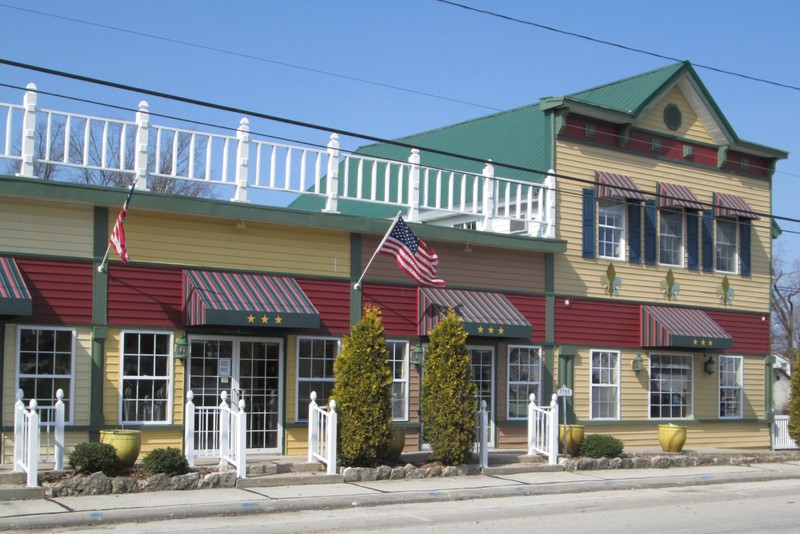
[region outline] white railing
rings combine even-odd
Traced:
[[[326,411],[324,407],[318,406],[316,402],[317,396],[316,392],[312,390],[309,408],[308,429],[309,440],[308,445],[308,463],[318,461],[326,464],[326,474],[335,474],[337,465],[337,424],[336,402],[332,398],[329,402],[330,409]]]
[[[480,468],[487,468],[488,466],[489,421],[487,407],[487,403],[485,400],[481,400],[479,409],[477,413],[477,433],[478,435],[477,444],[479,464]]]
[[[788,429],[790,416],[786,415],[776,415],[772,426],[773,434],[773,450],[790,449],[800,449],[800,447],[789,435]]]
[[[541,454],[547,457],[549,464],[553,465],[557,464],[558,450],[558,416],[557,395],[553,395],[549,407],[537,406],[535,402],[535,394],[530,394],[530,400],[528,410],[528,455]]]
[[[228,464],[235,467],[238,478],[246,479],[246,424],[245,401],[241,398],[236,405],[230,406],[227,400],[227,392],[221,392],[220,413],[220,465]]]
[[[63,390],[59,389],[56,394],[57,400],[53,408],[47,408],[47,412],[52,414],[51,420],[44,424],[41,419],[41,412],[35,399],[31,399],[27,408],[22,401],[24,394],[22,389],[17,389],[14,416],[14,472],[27,472],[27,486],[32,487],[38,486],[38,476],[39,464],[42,459],[40,447],[41,443],[42,423],[48,436],[48,446],[45,461],[50,461],[49,438],[51,426],[54,435],[53,454],[54,470],[63,471],[64,443],[65,407],[63,402],[64,394]]]
[[[246,424],[245,401],[241,400],[234,406],[229,405],[227,392],[220,392],[220,404],[215,406],[194,406],[194,392],[188,390],[184,418],[184,453],[190,466],[195,466],[197,456],[218,457],[221,465],[232,465],[236,470],[238,478],[246,478]]]
[[[103,118],[38,108],[36,86],[30,83],[21,105],[0,103],[0,157],[11,161],[20,175],[51,179],[62,179],[122,187],[135,175],[138,179],[136,188],[147,189],[156,180],[174,180],[207,184],[216,191],[220,188],[233,189],[232,201],[247,202],[249,189],[272,192],[262,196],[265,203],[284,206],[299,196],[324,197],[326,211],[337,212],[339,199],[357,200],[407,209],[406,220],[448,226],[471,224],[481,231],[555,238],[555,179],[553,173],[535,183],[496,176],[490,160],[480,173],[430,167],[422,164],[419,150],[412,148],[406,162],[377,158],[354,153],[341,156],[338,135],[332,134],[326,148],[320,149],[251,139],[250,120],[241,117],[234,136],[151,124],[148,103],[141,101],[134,121]],[[60,178],[65,169],[73,174]]]

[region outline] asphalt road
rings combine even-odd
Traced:
[[[508,532],[631,533],[759,533],[800,532],[800,479],[678,486],[674,487],[524,496],[444,502],[382,505],[377,507],[354,507],[345,509],[256,514],[233,517],[211,517],[73,528],[58,529],[51,532],[94,532],[100,530],[120,533],[205,532],[296,532],[300,533],[333,532],[423,532],[427,534],[448,533]]]

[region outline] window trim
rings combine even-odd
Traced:
[[[541,345],[517,344],[508,344],[506,351],[506,420],[511,421],[527,420],[527,410],[523,416],[513,416],[510,414],[511,400],[510,395],[512,383],[521,385],[530,384],[536,384],[535,393],[538,404],[544,403],[541,396],[542,387],[543,351]],[[511,381],[511,364],[510,360],[513,349],[530,349],[536,353],[538,358],[538,382],[530,381]],[[529,395],[525,403],[530,403]]]
[[[146,426],[160,426],[171,425],[173,420],[174,404],[175,371],[174,373],[175,361],[174,354],[175,332],[171,331],[145,330],[121,330],[119,338],[119,372],[118,395],[119,399],[118,404],[118,421],[120,425]],[[123,421],[123,407],[124,403],[123,386],[126,375],[124,373],[124,339],[126,334],[143,335],[169,335],[168,353],[167,356],[168,360],[167,391],[167,397],[166,416],[163,421]],[[161,380],[164,378],[154,376],[153,379]]]
[[[739,262],[740,264],[740,250],[741,242],[739,230],[739,223],[738,219],[734,219],[721,217],[716,217],[714,227],[714,247],[713,251],[714,257],[714,271],[720,273],[737,275],[740,271]],[[735,242],[733,244],[734,257],[733,258],[733,271],[723,270],[719,268],[719,260],[718,247],[720,243],[719,238],[719,223],[729,224],[733,225],[733,234]]]
[[[662,266],[683,268],[685,264],[686,248],[686,215],[685,210],[672,208],[663,208],[659,210],[658,233],[658,264]],[[667,263],[663,261],[662,254],[662,237],[668,236],[662,232],[662,221],[665,213],[676,215],[680,217],[680,236],[668,235],[672,238],[680,237],[680,244],[678,253],[679,263]]]
[[[71,348],[70,391],[65,393],[69,401],[69,410],[65,410],[65,426],[70,426],[74,424],[75,402],[75,389],[77,358],[78,336],[76,328],[66,327],[57,327],[42,325],[17,325],[16,329],[15,352],[15,376],[14,404],[16,401],[16,392],[20,387],[20,380],[21,376],[20,367],[20,351],[21,333],[22,329],[31,330],[68,331],[72,333]],[[25,375],[26,377],[39,375]],[[48,424],[43,422],[39,426]],[[54,405],[57,399],[53,399]]]
[[[403,401],[405,417],[396,419],[392,413],[392,421],[405,422],[409,421],[410,405],[410,340],[386,339],[387,348],[390,353],[390,362],[392,362],[392,386],[396,383],[401,383],[405,384]],[[388,348],[389,343],[404,344],[403,353],[403,359],[401,363],[403,367],[403,374],[405,378],[400,380],[394,378],[394,371],[393,362],[396,361],[391,353],[391,349]]]
[[[627,202],[624,200],[619,200],[608,198],[599,198],[597,201],[597,235],[596,239],[597,245],[597,258],[621,261],[626,260],[627,252],[627,208],[626,210]],[[619,252],[619,256],[612,256],[603,254],[603,250],[600,239],[601,228],[609,228],[615,230],[620,230]],[[603,211],[612,208],[618,208],[621,214],[620,223],[619,227],[601,224],[601,214]]]
[[[648,373],[648,418],[655,421],[676,420],[694,420],[694,404],[695,400],[694,389],[696,380],[694,375],[695,371],[694,358],[692,354],[688,354],[671,352],[653,352],[648,355],[649,360]],[[653,377],[652,375],[654,367],[653,360],[653,356],[659,356],[680,357],[686,359],[689,363],[689,371],[688,376],[690,380],[690,388],[689,393],[691,402],[687,403],[686,408],[686,416],[682,417],[667,416],[665,417],[652,417],[652,410],[653,405],[652,400],[653,391],[652,386]]]
[[[611,421],[619,421],[621,410],[621,388],[620,379],[621,381],[620,366],[622,354],[620,350],[590,349],[589,364],[590,362],[589,393],[589,407],[591,420]],[[593,356],[595,352],[608,353],[616,355],[616,363],[614,372],[616,381],[613,385],[599,383],[595,384],[592,379],[594,368],[594,364]],[[605,417],[595,416],[594,411],[594,394],[595,388],[612,389],[616,389],[616,405],[615,409],[616,413],[616,417]]]
[[[308,406],[311,399],[301,399],[300,394],[300,382],[326,382],[335,383],[335,375],[328,378],[303,379],[300,375],[300,348],[302,340],[311,340],[336,341],[336,352],[333,359],[335,361],[342,349],[342,341],[340,337],[330,336],[297,336],[295,342],[295,385],[296,405],[295,422],[308,422]],[[302,405],[305,409],[301,410]]]
[[[739,420],[743,419],[744,409],[744,357],[739,355],[720,355],[717,362],[718,372],[718,418],[728,420]],[[739,360],[739,366],[737,375],[738,386],[722,386],[722,362],[723,358],[735,360]],[[732,416],[723,416],[722,409],[723,388],[729,390],[737,390],[740,392],[738,406],[738,415]]]

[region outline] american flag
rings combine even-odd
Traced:
[[[109,242],[120,258],[122,262],[127,264],[129,260],[123,224],[127,214],[127,209],[136,184],[137,179],[134,179],[124,203],[120,211],[115,224],[110,235]]]
[[[437,254],[415,235],[402,218],[399,216],[379,252],[394,256],[399,267],[419,283],[423,285],[445,287],[445,281],[437,277],[437,271],[439,260]]]

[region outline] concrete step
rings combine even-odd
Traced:
[[[45,489],[42,487],[38,487],[32,488],[26,487],[24,482],[17,484],[12,484],[0,483],[0,501],[30,500],[41,499],[45,498]]]
[[[484,468],[480,471],[484,475],[490,476],[503,475],[508,475],[524,473],[545,472],[557,472],[564,471],[563,465],[552,465],[544,463],[527,463],[514,463],[503,465],[490,465],[490,467]]]
[[[249,476],[245,479],[239,479],[235,482],[237,488],[269,487],[318,484],[327,484],[344,483],[344,476],[339,474],[333,475],[329,475],[322,472],[290,472],[286,473],[263,475]]]

